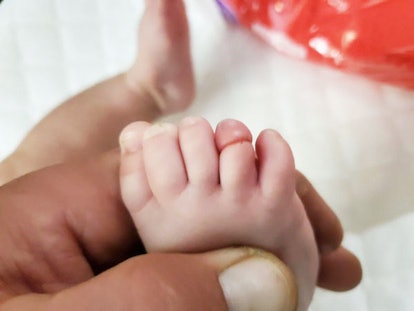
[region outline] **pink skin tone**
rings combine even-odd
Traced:
[[[184,109],[188,107],[192,101],[195,95],[195,83],[193,73],[192,61],[190,53],[190,42],[188,24],[186,17],[184,2],[181,0],[146,0],[146,11],[141,21],[139,32],[139,44],[143,47],[139,51],[133,67],[128,72],[127,77],[127,81],[132,89],[140,90],[142,87],[154,98],[159,108],[163,114],[173,113]]]
[[[148,0],[138,35],[140,49],[133,67],[127,72],[100,83],[63,103],[42,120],[27,136],[13,154],[0,164],[0,185],[32,171],[58,163],[77,161],[78,165],[64,164],[23,178],[1,188],[3,200],[15,199],[11,190],[16,185],[33,182],[28,202],[20,202],[22,209],[36,200],[51,200],[49,218],[69,203],[86,213],[93,206],[102,212],[101,196],[113,213],[124,213],[123,206],[116,197],[115,202],[108,201],[105,190],[118,188],[117,173],[118,153],[112,152],[109,172],[93,166],[96,161],[85,162],[85,158],[116,148],[119,133],[128,123],[138,120],[146,121],[131,124],[123,131],[122,140],[133,144],[123,151],[121,178],[124,197],[144,242],[150,251],[200,251],[228,245],[249,245],[262,247],[275,253],[288,263],[296,275],[300,291],[300,311],[308,304],[314,289],[319,258],[321,263],[320,283],[325,287],[340,290],[349,289],[357,284],[360,271],[357,259],[340,247],[342,230],[336,217],[308,182],[301,197],[308,209],[305,213],[301,202],[295,193],[295,175],[293,158],[285,142],[273,131],[264,131],[258,139],[254,150],[250,132],[243,124],[231,121],[222,122],[214,133],[206,121],[199,119],[187,119],[177,127],[172,125],[163,125],[167,131],[160,135],[159,126],[151,127],[148,123],[163,115],[183,110],[191,104],[195,91],[189,44],[188,27],[182,0]],[[17,219],[28,221],[23,233],[44,243],[50,235],[35,235],[42,232],[32,225],[32,213],[28,213],[26,219],[17,213]],[[115,235],[101,222],[97,223],[109,237],[104,242],[123,248],[125,243],[108,243],[121,232],[132,229],[123,225],[113,226]],[[314,235],[320,243],[330,241],[332,254],[316,254]],[[80,180],[101,194],[96,202],[89,202],[88,190],[75,179],[85,174]],[[177,214],[185,208],[186,221],[181,221],[181,227],[177,225]],[[50,193],[48,183],[66,190]],[[172,165],[165,166],[165,159],[156,157],[167,153]],[[65,270],[69,267],[56,261],[49,262]],[[86,196],[84,208],[79,203],[81,193]],[[59,222],[51,222],[53,228],[64,229]],[[72,186],[76,186],[77,202],[73,198]],[[308,218],[313,220],[315,232],[311,230]],[[355,272],[337,275],[337,271],[349,271]],[[102,178],[98,173],[109,174],[110,178]],[[167,197],[171,198],[171,205],[166,206]],[[160,199],[160,206],[156,205],[154,198]],[[304,182],[304,177],[299,175],[298,182]],[[118,218],[109,216],[105,219],[111,221]],[[342,262],[345,269],[336,269]],[[109,181],[112,186],[108,188],[104,181]],[[69,273],[69,277],[76,277],[77,273]],[[102,232],[98,230],[88,232],[93,234]],[[72,270],[80,272],[79,265]],[[348,275],[354,275],[353,279],[347,280]],[[157,165],[158,169],[146,170]],[[164,235],[160,228],[169,233]],[[334,228],[332,235],[328,228]],[[45,207],[44,202],[38,206]],[[74,238],[70,235],[63,238]],[[46,255],[54,256],[55,252]]]
[[[288,145],[278,133],[272,130],[264,130],[258,137],[254,148],[252,144],[252,135],[246,126],[239,121],[227,120],[220,123],[214,132],[206,120],[189,116],[177,126],[169,123],[152,125],[145,122],[136,122],[125,128],[120,137],[122,151],[121,164],[121,193],[147,251],[152,252],[197,252],[237,245],[250,245],[271,251],[285,262],[295,274],[299,292],[298,310],[306,310],[312,298],[317,279],[319,258],[317,247],[310,222],[295,189],[295,169],[293,156]]]

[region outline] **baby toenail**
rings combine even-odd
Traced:
[[[170,123],[157,123],[159,124],[155,124],[146,130],[144,134],[144,139],[148,139],[152,137],[170,132],[175,132],[176,130],[176,126]]]
[[[199,123],[203,119],[200,117],[190,116],[183,119],[180,124],[182,126],[191,126]]]
[[[121,134],[119,141],[120,143],[121,153],[124,154],[134,153],[140,150],[142,146],[142,142],[138,133],[134,131],[126,131]]]

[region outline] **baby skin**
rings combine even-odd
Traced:
[[[182,110],[190,105],[195,93],[184,4],[181,0],[146,0],[146,8],[139,32],[139,49],[135,63],[127,72],[100,83],[63,103],[42,120],[28,135],[13,154],[0,164],[0,193],[2,215],[9,216],[0,218],[1,240],[0,302],[10,295],[2,295],[1,288],[12,289],[11,295],[38,292],[56,292],[92,278],[95,272],[103,271],[127,258],[136,247],[136,233],[129,216],[118,196],[118,167],[119,155],[116,150],[102,156],[97,155],[116,147],[119,132],[127,124],[136,120],[146,121],[132,124],[123,132],[122,187],[124,198],[148,250],[153,252],[179,250],[188,251],[205,250],[226,245],[251,245],[265,248],[277,254],[288,263],[296,275],[300,291],[300,310],[306,309],[313,292],[318,264],[314,235],[321,245],[332,244],[331,254],[321,253],[319,283],[326,288],[345,290],[356,286],[361,274],[357,259],[343,248],[339,248],[342,230],[337,219],[313,189],[301,197],[314,228],[310,230],[302,204],[295,193],[293,160],[289,149],[276,133],[265,130],[258,139],[255,152],[249,131],[241,123],[226,121],[221,123],[215,133],[203,119],[187,119],[178,127],[170,125],[151,127],[148,122],[164,115]],[[17,177],[44,167],[46,168],[8,183]],[[31,262],[37,262],[35,269]]]
[[[190,49],[190,42],[188,26],[184,4],[182,0],[152,0],[147,2],[138,32],[138,51],[132,66],[125,72],[99,83],[67,100],[52,111],[33,128],[10,156],[0,163],[0,185],[32,171],[51,165],[84,158],[94,154],[99,154],[117,147],[119,133],[128,124],[136,120],[153,121],[158,118],[175,112],[179,112],[191,105],[195,95],[195,84]]]
[[[183,120],[178,126],[168,123],[151,125],[146,122],[135,122],[125,128],[120,137],[122,154],[120,171],[122,197],[133,220],[144,245],[149,252],[197,252],[237,245],[247,245],[262,248],[275,254],[289,266],[295,275],[299,293],[298,311],[308,310],[317,281],[319,258],[313,231],[302,203],[295,190],[295,170],[294,161],[290,148],[280,135],[272,130],[264,130],[258,137],[254,148],[252,144],[252,135],[246,126],[240,122],[232,120],[221,121],[214,132],[205,119],[190,117]]]

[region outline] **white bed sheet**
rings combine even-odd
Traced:
[[[414,93],[341,73],[337,71],[281,56],[244,31],[227,25],[221,17],[213,0],[187,0],[198,86],[197,102],[183,115],[194,114],[204,116],[214,124],[224,118],[235,118],[243,121],[257,134],[263,127],[277,128],[292,145],[298,168],[308,176],[339,215],[346,230],[346,245],[356,252],[362,260],[365,272],[363,283],[351,292],[341,295],[318,290],[311,310],[378,311],[387,310],[414,311]],[[35,0],[5,0],[0,6],[0,158],[7,155],[36,121],[65,98],[89,85],[124,69],[131,63],[135,49],[136,25],[143,10],[143,0]],[[176,121],[183,113],[169,118]]]

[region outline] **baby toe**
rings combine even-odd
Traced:
[[[264,196],[272,198],[284,198],[293,195],[295,188],[295,168],[293,155],[289,146],[279,133],[273,130],[265,130],[258,136],[256,143],[256,150],[258,158],[258,167],[259,175],[258,180]]]
[[[167,123],[153,125],[144,132],[143,147],[143,153],[145,169],[151,189],[155,197],[160,201],[169,200],[183,191],[187,184],[187,177],[181,152],[178,139],[178,131],[177,126]]]
[[[256,186],[257,182],[256,161],[255,151],[252,145],[252,135],[246,126],[241,122],[233,120],[225,120],[218,125],[216,131],[216,143],[220,153],[219,167],[220,173],[220,182],[223,189],[229,193],[238,196],[242,193],[249,193],[249,190]]]
[[[187,173],[189,184],[200,185],[206,188],[212,189],[218,185],[218,153],[215,142],[213,130],[210,125],[205,119],[196,117],[188,117],[181,122],[179,128],[179,137],[180,145]]]
[[[145,203],[152,195],[151,191],[148,184],[146,174],[145,174],[142,150],[142,143],[145,130],[150,127],[150,124],[146,122],[136,122],[127,126],[122,132],[119,139],[121,149],[120,168],[120,178],[121,194],[125,204],[128,209],[133,215],[139,211],[143,207]]]

